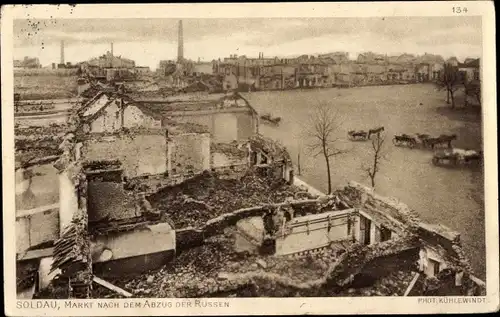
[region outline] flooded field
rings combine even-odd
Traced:
[[[396,147],[391,142],[395,134],[425,133],[430,135],[457,134],[458,138],[454,143],[456,147],[478,149],[482,148],[481,121],[480,114],[457,109],[453,111],[444,103],[445,93],[436,91],[432,85],[403,85],[399,86],[379,86],[354,88],[258,92],[243,94],[259,112],[282,118],[279,127],[261,124],[260,133],[281,141],[289,150],[296,165],[300,152],[301,178],[322,191],[327,191],[325,160],[321,157],[313,158],[307,150],[308,141],[304,136],[307,119],[315,104],[324,103],[336,111],[342,124],[338,131],[338,147],[349,152],[332,159],[332,188],[343,186],[350,179],[369,185],[370,181],[362,166],[370,164],[372,147],[370,142],[352,142],[347,139],[347,130],[366,130],[380,126],[385,126],[386,141],[384,145],[385,158],[376,177],[376,190],[381,194],[398,198],[416,211],[424,221],[441,223],[461,233],[462,241],[478,277],[485,278],[484,198],[483,189],[483,174],[480,168],[467,168],[453,169],[434,166],[431,161],[432,152],[427,150]]]

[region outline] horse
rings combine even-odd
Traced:
[[[421,140],[422,141],[427,139],[431,137],[430,135],[426,134],[422,134],[416,133],[417,138]]]
[[[434,145],[442,144],[446,144],[448,148],[452,148],[451,142],[457,139],[457,134],[447,135],[442,134],[436,139],[438,140]]]
[[[401,134],[403,135],[395,135],[393,139],[393,141],[394,145],[398,146],[401,143],[406,143],[408,147],[413,148],[416,144],[417,143],[415,137],[405,134]]]
[[[352,131],[348,131],[348,134],[351,139],[355,140],[357,139],[366,140],[367,138],[368,133],[366,131],[360,130],[362,131],[358,131],[350,130]]]
[[[441,139],[439,137],[437,138],[429,137],[422,140],[424,146],[429,148],[434,149],[435,146],[439,144],[443,143]]]
[[[456,140],[457,136],[455,135],[440,135],[439,137],[433,138],[432,137],[428,138],[422,140],[424,146],[429,147],[433,149],[438,145],[445,144],[447,148],[452,148],[451,141]]]
[[[368,139],[372,137],[370,136],[373,134],[378,134],[378,136],[381,132],[385,131],[384,127],[382,126],[383,127],[379,127],[374,129],[370,129],[368,133]]]

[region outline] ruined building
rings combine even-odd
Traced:
[[[309,188],[298,186],[289,154],[279,143],[255,133],[245,139],[216,142],[210,132],[201,125],[190,122],[179,123],[172,114],[184,107],[186,114],[197,99],[187,96],[173,97],[170,104],[179,103],[164,113],[158,112],[155,106],[123,94],[100,92],[73,112],[65,136],[60,138],[55,166],[58,170],[59,204],[48,212],[28,211],[30,219],[19,216],[18,227],[24,225],[27,230],[16,229],[19,241],[30,242],[18,250],[18,294],[38,290],[37,297],[62,298],[117,297],[312,296],[348,296],[371,295],[401,296],[424,295],[479,295],[485,292],[484,282],[475,278],[460,244],[460,235],[444,227],[423,223],[410,208],[394,199],[380,196],[362,185],[351,183],[328,196],[312,194]],[[197,110],[226,110],[238,106],[239,98],[235,95],[208,102]],[[103,278],[113,283],[118,293],[110,293]],[[215,163],[214,152],[222,157]]]

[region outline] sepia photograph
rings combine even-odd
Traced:
[[[9,242],[15,249],[16,299],[23,300],[150,298],[219,298],[222,302],[196,302],[200,305],[224,305],[227,298],[271,298],[414,297],[459,296],[469,303],[487,296],[486,239],[484,108],[495,104],[484,104],[484,72],[493,66],[484,64],[483,17],[466,14],[467,6],[452,7],[462,13],[448,16],[268,17],[116,17],[13,18],[12,25],[12,100],[15,173],[15,188],[4,188],[15,194],[15,227]]]

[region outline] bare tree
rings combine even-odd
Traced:
[[[475,80],[469,83],[469,91],[476,99],[480,106],[481,104],[481,83],[479,80]]]
[[[374,139],[372,139],[373,160],[371,166],[363,169],[367,172],[367,173],[370,178],[371,182],[371,185],[374,190],[375,186],[375,178],[379,170],[380,166],[381,160],[383,157],[383,147],[385,139],[379,132],[378,134],[376,134]]]
[[[447,102],[449,105],[451,97],[451,107],[455,109],[455,102],[454,95],[457,90],[462,86],[463,77],[461,73],[459,72],[458,67],[452,65],[446,62],[443,66],[443,71],[436,83],[439,89],[446,90],[447,94]]]
[[[468,98],[472,93],[471,88],[468,81],[464,80],[462,84],[463,84],[464,90],[464,108],[468,107]]]
[[[326,104],[319,104],[314,109],[309,118],[305,133],[308,139],[308,143],[307,148],[313,157],[321,155],[324,157],[327,169],[328,185],[328,194],[331,194],[332,190],[331,177],[331,159],[333,157],[347,152],[348,151],[338,149],[335,143],[339,140],[338,135],[339,129],[341,125],[339,114]]]
[[[466,107],[469,105],[468,102],[467,97],[470,96],[474,98],[475,98],[479,105],[481,104],[481,84],[479,80],[473,80],[469,81],[464,81],[463,85],[464,87],[465,94],[465,98],[464,107]]]

